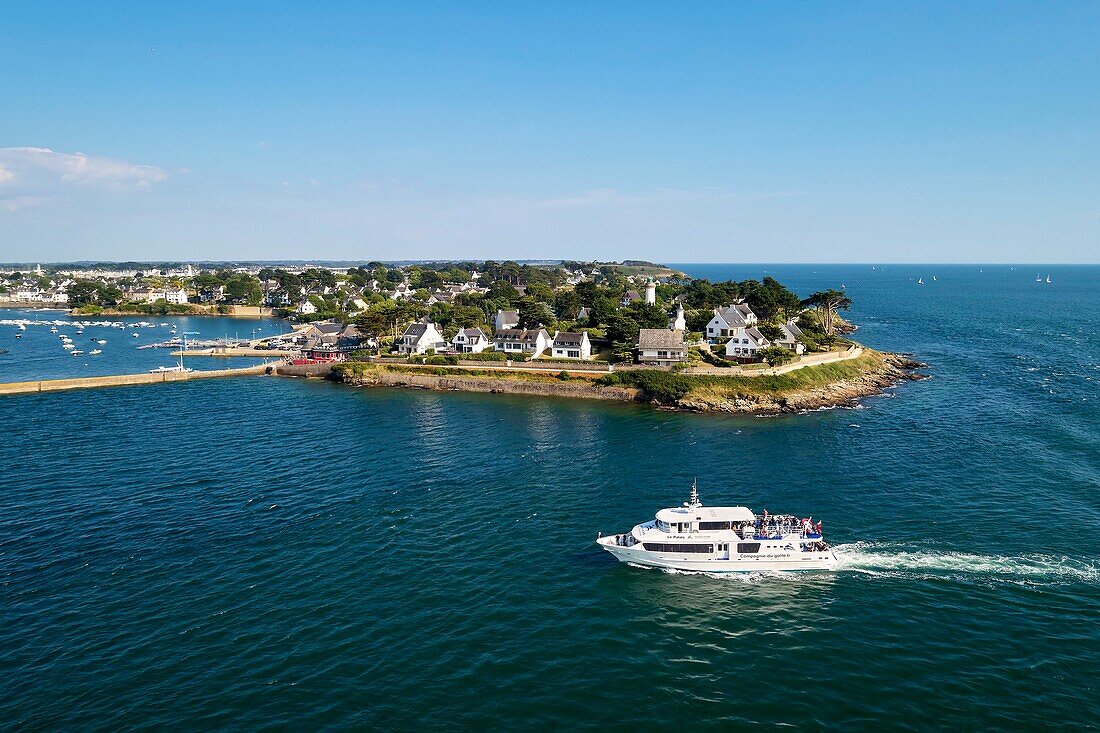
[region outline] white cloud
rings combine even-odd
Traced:
[[[15,196],[7,198],[0,198],[0,210],[8,212],[13,212],[45,203],[48,199],[43,197],[27,196]]]
[[[46,148],[24,147],[0,148],[0,185],[13,186],[41,186],[60,183],[91,186],[134,187],[143,188],[166,179],[168,174],[156,166],[141,165],[107,157],[91,156],[79,152],[73,153],[57,152]]]

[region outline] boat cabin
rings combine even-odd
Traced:
[[[747,507],[718,507],[684,506],[662,509],[656,513],[656,526],[659,531],[671,534],[682,534],[728,530],[739,530],[755,524],[756,515]]]

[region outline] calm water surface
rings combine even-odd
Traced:
[[[795,267],[695,265],[684,268],[707,277],[759,277],[764,269],[802,292],[843,283],[857,303],[851,314],[867,344],[916,353],[935,376],[855,408],[767,419],[665,413],[639,406],[484,395],[353,389],[317,382],[253,378],[0,398],[0,463],[0,726],[28,730],[158,728],[477,730],[504,727],[727,730],[750,723],[850,730],[1094,728],[1100,717],[1100,547],[1094,531],[1100,518],[1100,268],[1052,268],[1052,285],[1037,285],[1032,269],[1000,267]],[[845,563],[837,574],[717,577],[665,573],[622,566],[592,544],[597,532],[620,531],[683,499],[695,475],[704,500],[819,516]]]

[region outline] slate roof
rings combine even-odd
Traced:
[[[553,345],[557,348],[572,346],[581,347],[583,343],[585,333],[569,332],[559,332],[554,338]]]
[[[638,344],[638,348],[643,349],[681,349],[685,348],[682,331],[675,331],[664,329],[642,329],[639,331]]]

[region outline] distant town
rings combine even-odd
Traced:
[[[226,315],[283,317],[299,324],[288,333],[248,343],[250,348],[290,350],[300,363],[336,362],[365,356],[446,357],[489,363],[494,361],[590,365],[635,363],[660,368],[719,367],[765,363],[773,367],[848,346],[842,334],[850,328],[837,314],[851,303],[841,289],[799,296],[774,279],[716,282],[693,278],[655,263],[629,260],[617,263],[563,261],[532,263],[481,261],[429,263],[369,263],[342,267],[296,264],[209,265],[204,263],[156,265],[142,263],[13,267],[0,271],[0,306],[65,308],[75,315]]]

